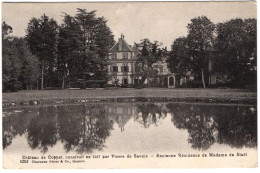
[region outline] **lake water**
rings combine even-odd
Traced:
[[[201,151],[214,152],[240,151],[253,152],[257,151],[257,115],[256,106],[242,106],[198,104],[174,103],[115,103],[111,104],[62,105],[36,107],[26,107],[7,109],[3,109],[3,153],[11,156],[19,153],[28,155],[33,154],[84,154],[107,153],[123,154],[134,153],[142,154],[143,153],[189,153]]]

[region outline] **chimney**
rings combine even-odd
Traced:
[[[121,38],[118,39],[118,51],[122,51],[122,43],[123,45],[122,41],[123,43],[122,38],[123,40],[123,35],[121,33]]]

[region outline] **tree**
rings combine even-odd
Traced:
[[[21,73],[21,62],[19,58],[19,54],[16,48],[13,43],[13,38],[11,35],[12,31],[12,27],[7,24],[4,21],[2,24],[2,57],[3,69],[2,74],[3,78],[2,83],[3,81],[3,91],[9,90],[10,91],[17,91],[20,86],[20,84],[19,77]]]
[[[26,44],[26,43],[23,38],[20,38],[11,36],[12,31],[12,27],[3,22],[3,27],[2,25],[3,31],[2,30],[3,52],[3,90],[6,90],[15,91],[19,89],[24,89],[29,87],[35,85],[39,77],[39,67],[38,58],[32,54]]]
[[[80,28],[80,27],[76,21],[75,18],[67,14],[66,13],[63,20],[63,24],[59,27],[59,32],[57,44],[57,70],[62,81],[62,88],[66,87],[65,86],[65,79],[66,79],[68,75],[75,76],[78,72],[78,67],[81,63],[80,58],[81,58],[82,46],[82,36],[81,38],[82,32]]]
[[[32,54],[30,51],[23,38],[20,38],[14,37],[13,42],[14,47],[15,47],[18,54],[20,60],[21,72],[19,78],[21,85],[21,89],[26,89],[28,90],[31,85],[31,87],[33,86],[37,83],[40,76],[39,62],[37,57],[33,55]]]
[[[58,53],[57,65],[59,76],[62,81],[62,86],[64,89],[65,83],[65,79],[67,78],[72,81],[76,81],[78,79],[83,79],[88,80],[95,79],[106,80],[107,70],[107,62],[108,52],[114,43],[114,36],[109,28],[106,23],[107,22],[103,17],[99,18],[96,17],[96,11],[91,11],[89,12],[85,9],[78,9],[77,14],[73,17],[69,15],[65,14],[64,16],[63,23],[59,29],[58,41],[57,50],[58,48],[57,55]]]
[[[169,58],[167,59],[168,67],[172,73],[174,73],[180,76],[185,76],[187,72],[191,70],[191,60],[188,47],[187,38],[185,37],[179,37],[174,41],[172,46],[171,47],[171,51],[169,55]]]
[[[191,23],[189,23],[187,27],[188,29],[188,35],[187,37],[190,53],[192,57],[193,71],[196,73],[201,75],[201,79],[203,84],[204,89],[205,87],[204,73],[205,69],[207,69],[209,57],[213,48],[214,37],[213,32],[215,28],[215,25],[205,16],[195,18],[191,19]]]
[[[98,79],[103,80],[107,79],[107,63],[108,53],[110,49],[115,43],[113,34],[109,27],[106,24],[107,21],[106,21],[104,17],[103,17],[96,19],[98,20],[96,36],[94,42],[95,48],[96,46],[96,51],[97,57],[96,57],[94,66],[93,71],[95,79]]]
[[[155,69],[152,66],[154,63],[162,59],[162,57],[166,54],[166,50],[159,48],[159,47],[163,44],[155,40],[152,44],[149,39],[144,39],[139,43],[135,43],[135,45],[140,51],[141,49],[141,54],[138,54],[137,56],[136,69],[137,76],[141,76],[140,84],[143,84],[147,78],[148,84],[149,86],[149,78],[155,76],[157,73]]]
[[[49,76],[53,75],[54,67],[55,69],[56,57],[56,50],[57,28],[57,24],[55,20],[43,14],[40,19],[32,18],[28,24],[26,32],[26,36],[25,38],[27,42],[32,53],[39,58],[40,62],[41,70],[41,89],[45,88],[44,87],[44,79],[45,75],[43,74],[49,73],[48,77]]]
[[[114,37],[110,29],[106,26],[106,21],[103,17],[99,18],[96,17],[96,11],[87,12],[86,9],[79,9],[78,7],[78,11],[75,17],[76,21],[81,29],[82,45],[81,60],[82,62],[78,68],[82,69],[81,74],[85,75],[85,79],[104,79],[103,75],[104,76],[107,72],[107,57],[109,49],[113,46],[114,42]]]
[[[9,25],[4,21],[3,20],[2,27],[2,41],[6,41],[12,38],[11,34],[13,31],[12,32],[12,27]]]
[[[244,87],[248,84],[252,84],[256,85],[256,37],[257,39],[256,30],[256,19],[248,19],[244,20],[240,19],[233,19],[223,23],[219,23],[217,26],[217,35],[215,48],[216,52],[215,59],[215,69],[218,71],[223,72],[230,75],[234,77],[233,83],[235,87]]]

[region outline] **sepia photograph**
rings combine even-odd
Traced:
[[[257,123],[257,1],[173,1],[131,2],[127,1],[99,2],[85,2],[2,2],[2,51],[1,55],[2,69],[2,165],[3,169],[59,169],[76,168],[91,169],[116,168],[120,169],[143,168],[258,168]]]

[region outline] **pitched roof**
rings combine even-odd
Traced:
[[[135,54],[139,54],[140,52],[138,48],[139,47],[134,46],[133,45],[132,50]]]
[[[129,44],[123,39],[125,38],[119,38],[118,42],[111,48],[109,52],[111,52],[109,53],[122,51],[126,52],[132,52],[132,50],[131,46],[127,45]],[[121,49],[120,47],[121,44]]]

